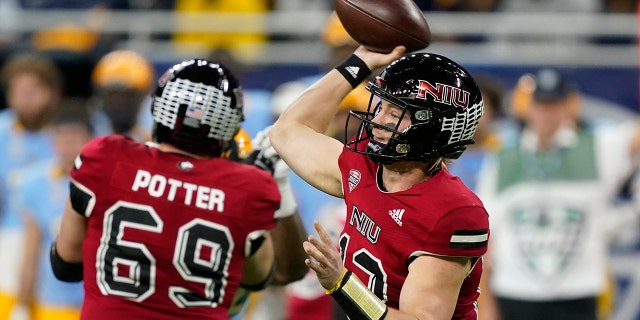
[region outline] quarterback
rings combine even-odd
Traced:
[[[293,171],[318,189],[344,199],[347,208],[344,226],[337,245],[319,223],[313,224],[319,236],[310,236],[303,245],[310,258],[305,261],[315,272],[320,283],[351,319],[477,319],[478,288],[482,269],[482,257],[487,249],[489,234],[488,215],[478,197],[446,169],[447,160],[458,158],[470,143],[483,111],[483,102],[478,86],[466,70],[450,59],[436,54],[417,53],[402,57],[405,47],[396,47],[391,53],[381,54],[359,47],[354,54],[311,86],[280,116],[270,132],[271,142]],[[351,111],[346,121],[356,121],[360,128],[355,136],[345,138],[345,144],[324,134],[342,99],[378,67],[385,67],[381,75],[367,85],[371,95],[368,112]]]

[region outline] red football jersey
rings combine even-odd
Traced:
[[[228,308],[240,281],[243,263],[252,246],[260,243],[263,232],[275,227],[274,212],[279,205],[280,197],[275,181],[268,173],[253,166],[236,163],[223,159],[199,160],[176,154],[162,152],[152,146],[141,144],[122,136],[112,135],[93,140],[84,147],[71,172],[71,198],[74,209],[88,218],[88,230],[83,245],[83,255],[85,298],[82,310],[82,319],[228,319]]]
[[[444,169],[429,179],[405,191],[389,193],[381,190],[376,182],[376,176],[381,166],[370,161],[367,156],[344,149],[339,159],[342,176],[344,196],[347,207],[346,223],[341,235],[339,244],[345,267],[351,271],[390,307],[398,308],[400,292],[408,273],[408,266],[415,256],[427,254],[450,256],[479,257],[486,253],[489,231],[488,215],[479,198],[458,179]],[[481,258],[477,262],[462,286],[453,319],[477,319],[476,301],[479,295],[478,289],[482,270]]]

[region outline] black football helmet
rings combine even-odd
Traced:
[[[203,155],[218,157],[229,148],[230,143],[240,128],[243,117],[243,107],[242,90],[240,84],[227,68],[217,63],[199,59],[183,61],[169,68],[160,78],[154,93],[151,109],[154,121],[153,136],[155,143],[167,142],[186,151]]]
[[[362,121],[356,137],[347,137],[346,148],[356,152],[366,154],[376,163],[387,164],[401,160],[418,161],[429,161],[440,157],[456,159],[465,151],[466,145],[474,143],[473,137],[483,110],[483,102],[481,93],[475,81],[464,68],[446,57],[431,53],[416,53],[397,60],[385,68],[381,75],[366,86],[371,93],[368,112],[350,111],[346,126],[351,121]],[[400,121],[392,127],[375,123],[373,119],[377,113],[381,103],[381,98],[401,108],[404,114],[410,114],[411,125],[402,132],[398,130]],[[393,132],[391,140],[385,145],[371,139],[373,126]]]

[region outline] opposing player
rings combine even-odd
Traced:
[[[144,318],[149,319],[228,319],[228,309],[239,286],[255,290],[268,285],[273,267],[273,248],[268,230],[275,226],[275,213],[280,201],[276,183],[269,173],[254,166],[237,163],[221,157],[240,127],[243,116],[242,89],[234,76],[223,65],[197,59],[183,61],[170,68],[158,81],[152,108],[154,123],[153,135],[155,144],[142,144],[120,135],[111,135],[95,139],[84,147],[71,172],[71,189],[58,238],[51,248],[51,264],[57,278],[67,281],[84,280],[85,296],[82,311],[82,319]]]
[[[149,115],[149,94],[153,87],[153,82],[155,75],[153,67],[150,61],[140,53],[130,50],[114,50],[100,58],[93,70],[91,76],[93,92],[88,105],[93,113],[93,121],[97,129],[97,136],[112,133],[127,135],[139,141],[146,141],[152,138],[149,124],[153,121]]]
[[[483,110],[483,101],[475,81],[460,65],[442,55],[418,53],[403,57],[404,47],[398,47],[388,54],[374,53],[360,46],[355,53],[304,92],[277,120],[270,133],[272,144],[291,168],[309,183],[329,194],[344,198],[347,206],[346,222],[339,240],[339,250],[319,222],[314,224],[319,237],[310,236],[304,247],[311,258],[306,262],[316,273],[318,280],[351,319],[477,319],[476,303],[482,267],[481,257],[486,252],[489,233],[488,215],[479,199],[462,182],[447,171],[446,162],[459,157],[470,143]],[[368,112],[351,112],[347,121],[360,121],[360,130],[344,144],[324,134],[342,99],[375,69],[386,66],[384,72],[367,87],[372,94]]]

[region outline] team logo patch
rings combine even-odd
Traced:
[[[546,204],[532,205],[515,209],[511,214],[511,218],[515,244],[522,259],[527,262],[527,271],[538,277],[545,279],[553,279],[560,278],[568,272],[573,272],[571,266],[579,265],[580,257],[577,253],[585,246],[584,238],[587,227],[588,217],[582,208],[565,205],[550,199]]]
[[[188,161],[182,161],[177,164],[177,165],[179,169],[184,171],[188,171],[194,168],[194,164]]]
[[[358,170],[352,169],[351,169],[349,173],[348,183],[349,187],[349,192],[351,192],[356,188],[359,183],[361,179],[361,174]]]

